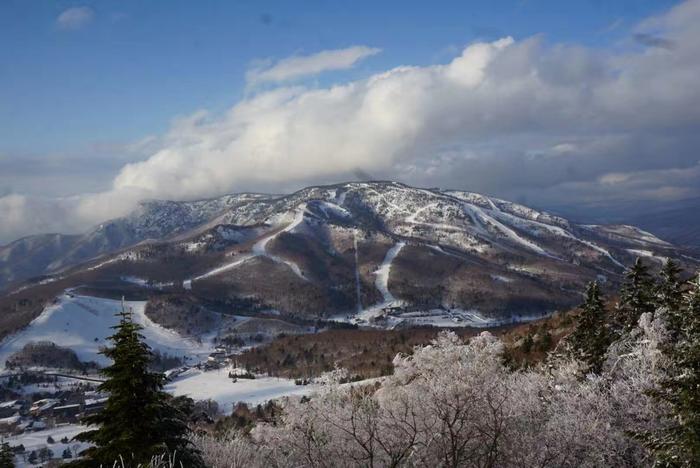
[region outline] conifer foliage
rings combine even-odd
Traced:
[[[580,306],[581,312],[576,329],[568,339],[574,356],[583,362],[587,363],[591,372],[599,373],[605,358],[605,354],[610,343],[610,335],[607,327],[605,306],[601,297],[598,282],[590,282],[587,288],[585,302]]]
[[[103,371],[107,379],[98,389],[110,395],[102,412],[83,418],[83,423],[95,428],[79,434],[75,439],[95,445],[83,452],[83,459],[73,462],[72,466],[87,467],[111,466],[118,460],[127,467],[145,464],[154,456],[174,453],[183,466],[193,467],[202,466],[198,455],[187,438],[189,431],[183,414],[168,402],[171,397],[163,391],[164,376],[159,373],[150,372],[148,368],[152,355],[150,348],[144,342],[143,337],[139,332],[142,327],[133,322],[131,313],[123,310],[119,315],[119,324],[114,327],[115,333],[109,338],[114,345],[101,352],[114,362]]]
[[[649,273],[648,268],[638,257],[634,264],[626,273],[625,280],[620,293],[620,300],[617,307],[615,320],[616,330],[618,333],[627,332],[636,326],[642,314],[647,313],[654,313],[656,306],[654,293],[656,289],[652,278]]]
[[[671,319],[675,320],[681,311],[683,303],[683,283],[680,278],[681,268],[673,260],[669,259],[664,265],[660,273],[660,281],[657,287],[656,294],[656,298],[658,306],[666,310]]]
[[[661,382],[661,390],[654,392],[654,396],[668,404],[671,408],[672,424],[659,434],[655,434],[647,438],[647,445],[656,453],[660,466],[675,467],[692,467],[700,464],[700,273],[693,282],[678,310],[672,311],[667,322],[671,337],[663,348],[672,365],[668,377]]]
[[[682,304],[683,299],[682,286],[682,282],[680,279],[681,269],[677,263],[669,258],[665,263],[660,273],[661,281],[657,288],[657,296],[660,306],[670,309],[678,309]]]
[[[0,468],[14,468],[15,464],[14,463],[14,454],[11,449],[9,443],[3,442],[0,446]]]

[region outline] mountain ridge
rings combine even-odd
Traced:
[[[575,224],[562,217],[505,200],[467,191],[416,188],[389,180],[306,187],[289,195],[239,194],[192,202],[149,201],[138,212],[103,224],[81,238],[83,251],[74,247],[57,262],[50,264],[58,267],[33,283],[65,282],[68,286],[97,284],[118,291],[137,288],[144,294],[179,294],[212,301],[252,313],[265,310],[288,316],[318,317],[367,322],[383,319],[395,326],[401,323],[428,324],[514,320],[573,307],[587,281],[597,279],[612,285],[618,283],[624,268],[640,255],[658,266],[667,258],[680,258],[693,269],[698,262],[673,245],[633,226]],[[430,319],[444,311],[456,311],[447,319]],[[96,251],[101,253],[83,261],[76,261]]]

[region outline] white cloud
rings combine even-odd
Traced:
[[[312,55],[290,57],[267,66],[261,66],[255,67],[248,72],[247,79],[250,84],[257,84],[265,82],[282,82],[297,79],[305,76],[316,75],[328,71],[349,69],[363,59],[379,53],[381,49],[362,46],[353,46],[348,48],[323,51]]]
[[[65,30],[74,30],[79,29],[90,23],[94,18],[94,11],[89,7],[84,6],[80,7],[75,7],[69,8],[60,13],[56,19],[56,23],[59,28]]]
[[[604,51],[569,45],[548,44],[538,37],[517,41],[509,37],[490,43],[472,43],[450,62],[441,65],[397,67],[361,80],[320,88],[282,85],[247,97],[219,116],[202,111],[177,121],[159,141],[159,148],[142,161],[124,165],[115,178],[109,192],[84,196],[61,213],[60,225],[82,226],[124,213],[140,198],[191,199],[250,189],[279,192],[312,183],[346,181],[359,169],[375,176],[429,186],[445,186],[480,191],[514,199],[525,199],[541,204],[632,197],[700,196],[700,178],[697,149],[700,145],[700,89],[696,82],[700,72],[700,1],[693,0],[645,22],[636,31],[651,29],[676,44],[672,49],[632,45],[626,50]],[[297,57],[271,67],[275,81],[328,68],[328,61]],[[14,214],[11,219],[26,223],[24,230],[5,222],[0,228],[0,238],[37,229],[36,220]],[[16,200],[7,210],[18,211]],[[6,219],[0,204],[0,219]]]

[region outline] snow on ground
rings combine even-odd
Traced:
[[[255,379],[239,379],[235,382],[228,377],[229,367],[211,371],[202,371],[195,369],[191,369],[183,373],[165,387],[166,391],[178,396],[185,395],[196,400],[209,399],[217,401],[224,412],[230,413],[237,402],[243,402],[253,405],[261,404],[267,401],[285,396],[299,396],[309,394],[319,387],[315,385],[300,386],[295,384],[294,380],[270,377],[259,377]]]
[[[382,263],[376,273],[375,285],[382,295],[385,303],[390,304],[394,303],[396,300],[389,290],[388,285],[389,277],[393,261],[398,254],[405,245],[403,242],[399,242],[392,247],[387,253]]]
[[[326,201],[319,200],[314,202],[314,205],[322,211],[326,218],[351,218],[352,214],[347,210],[338,204],[333,203]]]
[[[472,219],[477,220],[487,235],[490,233],[489,227],[498,232],[509,240],[541,255],[549,257],[553,257],[551,254],[535,243],[519,235],[513,230],[506,226],[495,218],[489,215],[482,209],[476,206],[465,205],[466,210],[472,214]]]
[[[18,435],[5,437],[4,441],[8,443],[12,446],[23,444],[25,448],[25,455],[28,456],[30,452],[46,447],[53,451],[54,458],[60,458],[67,447],[73,455],[87,448],[89,444],[74,441],[70,440],[77,434],[86,430],[86,427],[78,424],[67,424],[44,430],[33,432],[28,432]],[[25,461],[23,456],[19,455],[15,457],[15,464],[17,468],[21,468],[34,466]],[[47,443],[47,437],[51,437],[56,442],[52,444]],[[66,444],[60,442],[62,438],[66,438],[70,441]]]
[[[191,280],[187,280],[191,283],[193,281],[204,279],[211,276],[214,276],[229,270],[235,268],[249,260],[254,257],[247,255],[234,261],[221,266],[214,269],[208,272],[196,277]]]
[[[86,271],[91,271],[99,269],[107,265],[120,261],[133,261],[138,260],[138,254],[135,252],[127,251],[109,259],[87,268]]]
[[[111,327],[119,322],[115,314],[122,310],[121,301],[76,295],[67,292],[58,299],[57,303],[49,306],[24,329],[4,340],[0,345],[0,365],[3,366],[10,355],[19,350],[27,343],[39,341],[51,341],[61,346],[73,349],[81,361],[95,361],[102,365],[109,364],[107,358],[99,354],[99,349],[107,344],[106,338],[114,333]],[[211,346],[187,339],[175,332],[164,328],[150,320],[145,314],[145,301],[126,301],[123,306],[133,311],[133,320],[143,326],[142,333],[150,347],[165,354],[181,357],[206,357],[211,351]]]
[[[652,251],[640,249],[627,249],[628,252],[638,257],[644,257],[664,263],[668,261],[668,257],[655,255]]]
[[[502,282],[509,283],[513,281],[513,279],[502,275],[492,274],[491,277],[494,281],[498,281]]]
[[[388,250],[382,263],[375,273],[376,277],[375,282],[375,287],[379,290],[383,297],[383,301],[368,308],[356,314],[356,319],[368,321],[371,318],[376,317],[382,314],[382,309],[399,303],[389,290],[388,285],[389,278],[393,261],[398,254],[405,245],[405,242],[399,242]]]
[[[235,268],[253,258],[260,256],[264,256],[272,260],[277,263],[283,263],[290,267],[295,274],[302,279],[307,280],[296,263],[271,254],[267,252],[266,247],[268,243],[282,232],[290,232],[296,228],[303,220],[304,214],[306,210],[306,204],[304,203],[298,207],[293,220],[288,226],[281,230],[263,238],[253,245],[252,250],[252,255],[246,255],[238,258],[234,261],[220,266],[194,278],[183,280],[183,288],[188,290],[192,289],[192,282],[220,274],[224,272]]]
[[[296,263],[268,253],[266,249],[267,244],[273,239],[277,237],[280,233],[292,231],[303,222],[305,211],[306,213],[306,204],[304,203],[298,207],[293,221],[283,229],[273,234],[262,239],[255,244],[252,249],[253,253],[258,256],[265,256],[277,263],[283,263],[290,267],[298,277],[306,280],[300,269]]]

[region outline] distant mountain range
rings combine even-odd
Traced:
[[[688,252],[633,226],[580,224],[514,203],[470,192],[416,188],[393,182],[350,183],[312,187],[284,196],[246,193],[193,202],[147,201],[127,217],[106,222],[83,235],[49,234],[24,238],[0,248],[0,284],[8,293],[54,283],[66,287],[102,288],[113,292],[138,290],[143,294],[174,294],[225,304],[239,311],[262,311],[293,317],[341,317],[370,321],[387,312],[417,324],[443,324],[439,320],[493,323],[498,320],[523,319],[576,305],[586,282],[596,279],[610,286],[618,283],[625,266],[639,256],[658,266],[667,256],[679,259],[690,269],[699,264]],[[425,319],[429,310],[458,311],[456,315],[440,315],[441,319]]]
[[[552,210],[569,218],[584,222],[627,224],[634,225],[646,230],[663,239],[680,246],[684,246],[700,252],[700,198],[694,198],[677,201],[638,201],[618,202],[611,204],[599,204],[557,207],[552,207]]]

